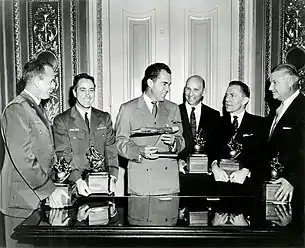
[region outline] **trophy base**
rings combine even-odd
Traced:
[[[63,204],[64,207],[68,207],[73,206],[77,198],[76,197],[76,190],[75,186],[70,186],[69,184],[63,183],[56,183],[55,181],[54,185],[57,186],[55,187],[61,189],[66,192],[66,194],[71,198],[67,199],[66,197],[62,196],[62,200]],[[45,205],[48,205],[49,207],[49,202],[47,198]]]
[[[269,221],[278,221],[280,220],[278,215],[276,213],[275,209],[276,205],[272,203],[266,203],[266,220]]]
[[[278,200],[275,198],[275,194],[280,186],[282,185],[278,184],[273,184],[269,182],[266,182],[264,186],[264,194],[266,202],[274,202]]]
[[[99,207],[94,207],[89,209],[88,222],[89,226],[94,225],[107,225],[109,222],[109,206],[101,206]]]
[[[207,174],[208,172],[208,159],[207,155],[203,154],[192,154],[188,157],[187,162],[187,169],[188,173],[200,173]]]
[[[86,181],[90,190],[92,194],[108,194],[109,192],[109,173],[107,172],[88,172],[86,175]]]
[[[220,164],[219,162],[219,167],[225,171],[228,175],[232,174],[234,172],[239,170],[239,162],[236,161],[232,159],[221,159]]]
[[[189,212],[189,225],[192,226],[208,226],[208,211],[200,211],[196,212]]]

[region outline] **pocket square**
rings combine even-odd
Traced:
[[[80,129],[76,128],[74,129],[69,129],[69,131],[74,132],[80,131]]]
[[[284,130],[291,130],[293,128],[289,127],[283,127]]]
[[[250,134],[243,134],[243,137],[247,137],[255,135],[252,133]]]

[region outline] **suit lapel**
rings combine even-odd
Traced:
[[[87,132],[89,132],[88,127],[87,127],[83,118],[79,112],[77,111],[76,106],[73,106],[71,110],[71,116],[74,120],[74,125],[78,127]],[[92,113],[91,114],[92,116]]]
[[[183,103],[182,105],[181,103],[180,109],[181,113],[181,117],[183,126],[185,132],[184,133],[185,139],[188,139],[191,143],[193,139],[192,135],[191,128],[187,111],[185,103]]]
[[[295,98],[282,116],[275,127],[273,132],[270,138],[271,139],[283,128],[284,124],[284,123],[288,123],[293,119],[292,117],[294,113],[298,113],[299,100],[300,102],[302,97],[301,93],[299,93],[299,95]]]
[[[136,112],[135,114],[138,116],[139,115],[144,117],[142,118],[147,118],[153,120],[152,115],[148,108],[148,107],[145,102],[143,93],[138,99],[138,102]]]
[[[169,111],[166,105],[165,101],[161,102],[159,102],[158,106],[157,119],[157,123],[162,126],[164,126],[167,122],[169,114]]]
[[[91,132],[94,133],[96,132],[94,131],[96,131],[99,124],[101,123],[100,114],[97,110],[96,112],[96,109],[92,108],[91,113],[91,118],[90,122]]]

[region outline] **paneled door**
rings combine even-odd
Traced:
[[[238,56],[238,0],[113,0],[108,2],[108,21],[109,31],[104,33],[104,39],[108,40],[109,64],[109,75],[108,87],[104,86],[109,92],[108,97],[105,98],[104,109],[110,112],[114,121],[122,103],[141,95],[141,81],[143,77],[145,68],[150,64],[156,62],[163,62],[168,64],[172,70],[173,83],[168,98],[178,104],[182,102],[183,87],[188,76],[195,74],[201,75],[206,81],[207,87],[205,103],[220,110],[223,96],[226,86],[231,79],[237,78]]]
[[[165,0],[109,0],[109,18],[110,22],[109,35],[110,61],[110,79],[111,89],[110,87],[111,97],[110,101],[111,107],[110,109],[113,120],[117,114],[120,106],[124,102],[141,95],[141,81],[143,77],[145,68],[150,64],[157,61],[169,64],[169,2]]]
[[[182,100],[183,87],[187,78],[192,75],[197,74],[203,77],[206,82],[206,95],[203,102],[221,111],[222,100],[225,89],[230,79],[236,77],[237,71],[238,32],[238,24],[237,20],[238,7],[235,0],[170,0],[170,63],[173,73],[173,85],[177,85],[177,87],[172,87],[170,99],[175,102],[180,103]]]

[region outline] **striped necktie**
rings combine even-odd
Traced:
[[[192,110],[190,116],[190,124],[193,138],[194,136],[195,138],[196,132],[196,128],[197,130],[196,125],[196,120],[195,111],[195,107],[192,107]]]

